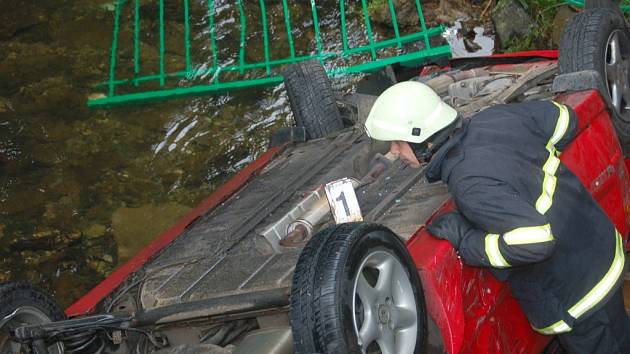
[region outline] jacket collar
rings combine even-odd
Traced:
[[[459,144],[465,135],[467,131],[469,120],[465,119],[462,124],[462,128],[455,133],[435,154],[431,160],[427,168],[426,177],[429,182],[434,182],[441,180],[446,183],[454,166],[464,158],[463,152]]]

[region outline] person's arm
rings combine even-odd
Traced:
[[[468,265],[504,268],[540,262],[548,258],[555,250],[555,240],[551,231],[551,227],[545,216],[538,213],[534,207],[526,202],[508,185],[502,182],[486,178],[468,179],[464,186],[460,186],[452,191],[461,216],[454,213],[439,218],[429,227],[429,231],[439,237],[448,239],[457,250],[459,254]]]
[[[576,113],[568,106],[552,101],[531,101],[522,103],[506,105],[505,108],[517,110],[519,114],[525,117],[529,117],[539,131],[547,144],[551,144],[556,150],[561,151],[571,142],[576,135],[578,124],[578,119]]]

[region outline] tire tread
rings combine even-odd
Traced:
[[[594,70],[602,74],[605,66],[605,47],[601,44],[607,40],[608,33],[614,29],[625,29],[625,21],[615,10],[607,8],[593,8],[574,15],[565,28],[559,47],[559,70],[560,74],[576,72],[584,70]],[[618,137],[625,151],[630,144],[630,122],[625,121],[611,108],[613,115],[613,123],[616,129]],[[607,92],[601,93],[608,96]]]
[[[53,298],[40,288],[29,283],[20,281],[11,281],[0,284],[0,317],[3,317],[15,310],[16,305],[21,305],[29,303],[41,310],[49,316],[52,321],[64,320],[66,317],[63,311]]]
[[[348,331],[355,331],[344,324],[344,307],[341,299],[350,295],[344,293],[348,279],[344,278],[350,257],[356,246],[371,231],[390,231],[379,225],[366,223],[349,223],[333,226],[321,231],[314,236],[304,249],[295,268],[291,298],[291,324],[293,332],[296,354],[319,353],[360,353],[358,343],[346,340],[349,336]],[[426,323],[424,322],[418,327],[423,329],[418,338],[420,344],[415,353],[424,353],[426,340]],[[394,243],[399,243],[399,248],[407,258],[405,262],[415,269],[413,262],[406,252],[404,244],[393,235]],[[420,299],[418,305],[423,317],[425,313],[423,294],[419,285]]]
[[[297,125],[305,127],[308,139],[320,138],[337,131],[343,129],[343,122],[337,107],[336,98],[329,79],[324,69],[317,60],[309,60],[290,65],[283,75],[285,86],[287,91],[292,111]]]

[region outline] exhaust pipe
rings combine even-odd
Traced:
[[[320,197],[314,205],[297,219],[289,224],[286,235],[279,240],[279,244],[284,247],[298,247],[303,245],[311,236],[316,225],[320,223],[323,218],[330,212],[330,207],[326,198]],[[377,154],[371,162],[372,167],[368,172],[361,180],[351,179],[352,183],[354,189],[373,183],[381,174],[391,166],[393,162],[397,160],[398,156],[389,152],[385,155]],[[317,192],[320,194],[323,187],[320,187]]]

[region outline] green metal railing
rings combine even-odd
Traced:
[[[297,54],[291,19],[290,0],[282,0],[282,11],[289,49],[289,57],[272,58],[268,20],[269,13],[266,8],[264,0],[258,0],[262,25],[264,62],[250,62],[246,61],[247,31],[247,15],[243,0],[233,0],[240,18],[240,43],[237,63],[222,64],[219,55],[216,22],[216,5],[214,0],[207,0],[207,17],[211,58],[211,63],[194,63],[191,54],[191,0],[176,0],[178,5],[183,1],[184,15],[184,70],[167,72],[165,58],[167,40],[165,30],[165,0],[158,0],[159,16],[159,71],[147,73],[141,62],[141,17],[140,0],[119,0],[115,5],[109,76],[108,80],[96,88],[106,88],[107,94],[88,100],[88,107],[106,107],[114,105],[161,100],[247,88],[255,86],[266,86],[278,84],[283,80],[278,69],[285,65],[312,59],[316,59],[323,63],[333,59],[343,59],[344,65],[329,70],[328,74],[334,76],[373,71],[395,63],[426,61],[441,57],[450,57],[450,49],[448,45],[432,46],[429,39],[444,32],[442,27],[427,28],[420,1],[415,0],[418,17],[418,30],[409,34],[401,34],[393,0],[387,0],[395,37],[378,40],[372,28],[368,1],[364,0],[360,3],[368,44],[356,46],[350,46],[348,35],[347,1],[339,0],[339,13],[342,47],[340,51],[327,51],[322,36],[315,0],[310,0],[315,42],[315,54],[301,55]],[[133,15],[125,18],[132,20],[133,63],[124,63],[120,56],[120,32],[125,19],[121,14],[123,10],[133,11]],[[120,65],[132,65],[133,77],[127,78],[116,77]],[[421,43],[422,49],[409,49],[403,54],[399,54],[404,46],[411,43]],[[358,64],[351,64],[350,57],[361,55],[369,57]],[[257,77],[247,79],[244,75],[254,71],[262,73]],[[394,54],[382,53],[388,49],[397,49]],[[226,78],[222,77],[227,73],[237,73]],[[183,80],[187,87],[172,87],[176,85],[181,86]],[[208,64],[204,69],[200,69],[200,64]],[[201,78],[207,76],[212,79],[205,81]]]

